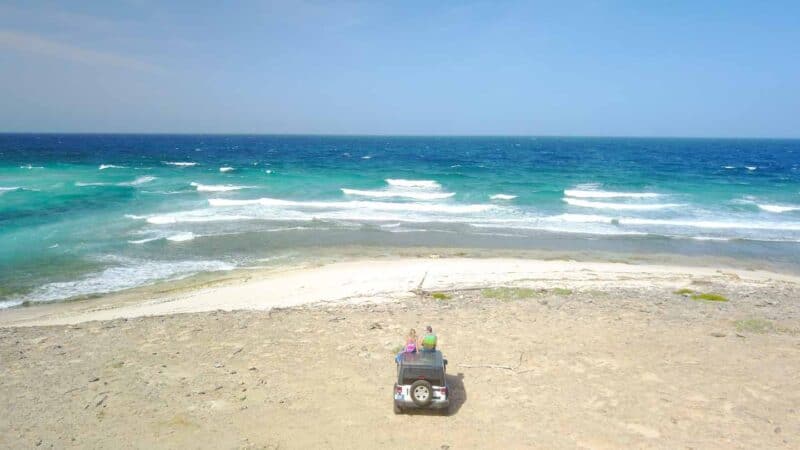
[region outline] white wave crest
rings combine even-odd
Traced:
[[[73,281],[49,283],[38,288],[21,299],[14,299],[18,304],[22,301],[47,302],[65,299],[82,295],[96,294],[114,292],[150,284],[163,280],[175,280],[187,277],[200,272],[225,271],[235,269],[234,265],[222,261],[212,260],[178,261],[160,261],[126,260],[123,265],[108,268]]]
[[[249,188],[249,186],[225,185],[206,185],[195,182],[191,182],[190,185],[195,187],[198,192],[225,192],[232,191]]]
[[[751,229],[783,231],[800,231],[800,223],[796,222],[775,222],[753,221],[725,221],[703,220],[677,219],[650,219],[621,217],[617,218],[613,217],[597,215],[562,214],[545,218],[545,220],[550,220],[580,223],[599,223],[615,225],[645,225],[716,229],[740,229],[744,230]]]
[[[153,237],[149,238],[146,238],[138,240],[129,240],[128,243],[135,244],[143,244],[149,242],[155,241],[163,238],[161,237]]]
[[[111,185],[111,183],[97,182],[74,182],[75,186],[79,187],[98,186],[106,186]]]
[[[121,166],[110,164],[101,164],[98,169],[99,170],[104,170],[114,168],[126,168],[125,166]]]
[[[629,210],[648,211],[679,207],[684,205],[678,204],[638,204],[618,203],[596,202],[565,197],[563,201],[571,205],[581,207],[597,209]]]
[[[491,196],[490,197],[491,200],[512,200],[518,197],[516,195],[502,194],[496,194]]]
[[[437,189],[441,189],[441,185],[437,182],[433,180],[419,180],[397,179],[386,179],[385,182],[391,186],[394,186],[407,188],[430,189],[432,190]]]
[[[421,192],[417,190],[359,190],[355,189],[341,188],[341,190],[345,195],[378,198],[407,198],[419,200],[434,200],[450,198],[456,194],[454,193],[442,192],[441,193],[433,192]]]
[[[18,187],[0,187],[0,195],[2,195],[8,192],[17,191],[17,190],[21,190],[24,188]]]
[[[34,169],[44,169],[44,167],[42,166],[33,166],[30,164],[25,165],[21,166],[18,168],[31,170]]]
[[[569,189],[564,190],[564,194],[569,197],[584,198],[653,198],[661,196],[662,194],[645,192],[621,192],[586,189]]]
[[[333,209],[344,210],[393,211],[423,212],[453,214],[476,213],[488,211],[497,208],[493,204],[473,204],[461,205],[417,203],[400,203],[357,201],[340,202],[334,201],[329,202],[323,201],[295,201],[267,198],[249,200],[209,199],[209,205],[216,207],[258,205],[268,207],[278,207],[302,209],[316,209],[329,210]]]
[[[162,161],[164,164],[173,166],[182,167],[188,167],[195,166],[198,164],[195,162],[174,162]]]
[[[155,225],[164,225],[180,223],[194,223],[217,222],[249,220],[255,219],[254,217],[239,215],[214,214],[203,211],[195,212],[189,211],[170,214],[155,215],[142,217],[137,215],[136,218],[145,220],[149,223]]]
[[[189,241],[195,239],[196,235],[194,233],[190,232],[182,232],[184,233],[180,233],[170,236],[169,235],[166,239],[170,241],[177,242],[182,242]]]
[[[781,205],[767,204],[757,204],[758,208],[762,209],[762,210],[774,213],[781,213],[795,211],[800,211],[800,206]]]
[[[118,186],[136,186],[148,183],[155,180],[157,178],[154,176],[141,176],[143,177],[139,177],[134,180],[129,182],[117,183]]]
[[[235,170],[233,167],[225,166],[219,168],[219,171],[224,173],[225,172],[229,172]]]
[[[757,168],[757,166],[745,166],[745,168],[749,171],[755,171]]]

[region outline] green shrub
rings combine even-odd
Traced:
[[[725,297],[719,294],[711,293],[698,293],[690,295],[693,300],[701,300],[719,302],[729,302],[728,298]]]
[[[574,292],[570,289],[566,288],[553,288],[553,289],[549,291],[557,295],[561,295],[563,296],[570,295]]]
[[[690,295],[694,294],[694,291],[690,289],[686,288],[684,288],[674,291],[674,294],[679,295]]]
[[[441,292],[435,292],[433,293],[432,294],[432,298],[439,300],[446,300],[451,298],[451,296],[445,293]]]

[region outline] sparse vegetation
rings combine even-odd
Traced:
[[[539,293],[535,290],[530,288],[502,287],[495,288],[488,288],[481,290],[481,295],[485,298],[487,298],[506,301],[533,297]]]
[[[707,293],[697,292],[691,289],[684,288],[677,290],[673,294],[685,296],[689,297],[694,300],[699,300],[719,302],[727,302],[730,300],[728,298],[722,295],[714,293]]]
[[[431,297],[437,300],[447,300],[451,298],[451,296],[443,292],[434,292]]]
[[[574,292],[570,289],[564,288],[554,288],[548,292],[551,292],[556,295],[567,296],[565,295],[570,295]]]
[[[696,293],[691,295],[692,300],[699,300],[719,302],[728,302],[729,299],[719,294],[713,293]]]
[[[735,327],[738,332],[767,333],[775,330],[774,324],[768,320],[756,318],[738,320],[734,322]]]

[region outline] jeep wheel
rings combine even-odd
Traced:
[[[402,408],[395,403],[394,404],[394,413],[397,414],[402,414],[403,412]]]
[[[410,390],[411,396],[414,403],[418,406],[423,407],[427,406],[431,403],[432,399],[432,387],[430,383],[424,380],[418,380],[411,385]]]

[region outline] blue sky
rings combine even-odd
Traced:
[[[45,2],[0,0],[0,131],[149,132],[379,134],[457,134],[800,137],[800,2],[677,1],[585,2],[381,2],[247,1],[224,7],[221,2],[144,0]]]

